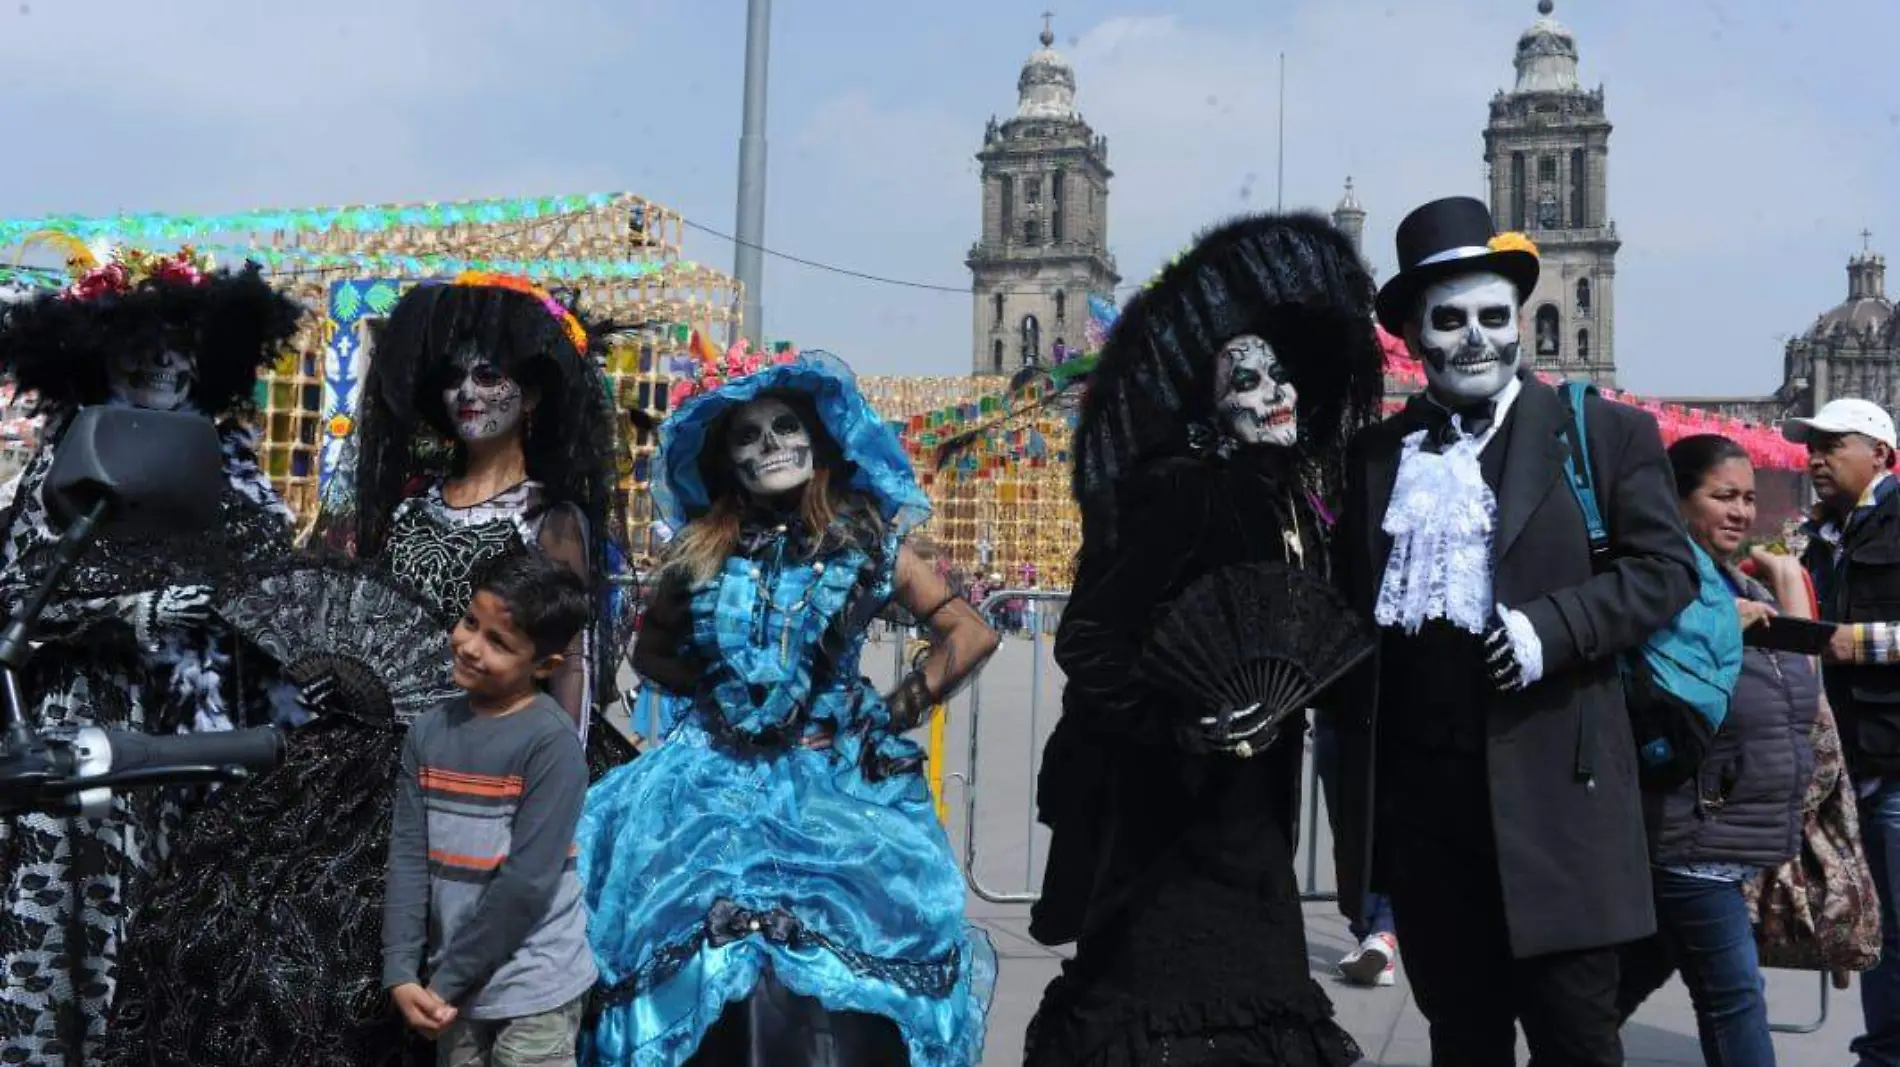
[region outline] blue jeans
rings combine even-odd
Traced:
[[[1849,1046],[1859,1057],[1860,1067],[1900,1067],[1900,908],[1896,908],[1895,888],[1900,888],[1900,781],[1889,780],[1873,795],[1860,801],[1860,820],[1863,845],[1879,897],[1883,938],[1882,952],[1878,966],[1860,975],[1860,989],[1866,1032]]]
[[[1624,948],[1618,998],[1618,1011],[1624,1020],[1678,969],[1691,993],[1703,1055],[1709,1067],[1774,1067],[1775,1059],[1755,938],[1740,883],[1699,878],[1656,868],[1651,874],[1658,919],[1658,935]]]
[[[1313,752],[1319,775],[1330,827],[1336,841],[1339,833],[1335,813],[1337,809],[1338,748],[1336,734],[1326,726],[1327,718],[1320,714],[1315,721]],[[1368,893],[1361,918],[1351,919],[1349,925],[1351,936],[1360,943],[1374,933],[1394,934],[1395,924],[1389,900],[1383,894]]]

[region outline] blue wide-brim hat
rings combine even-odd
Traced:
[[[707,512],[712,503],[700,467],[702,453],[720,420],[730,412],[767,394],[797,393],[809,398],[824,429],[850,468],[850,486],[869,495],[877,502],[882,519],[901,535],[928,519],[932,506],[916,477],[898,435],[865,400],[848,365],[830,353],[816,350],[802,352],[790,362],[775,364],[688,398],[659,426],[658,473],[651,488],[660,519],[676,532]]]

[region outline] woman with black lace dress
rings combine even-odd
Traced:
[[[41,493],[76,411],[93,404],[220,417],[225,479],[218,524],[211,532],[169,537],[104,536],[94,541],[62,582],[35,630],[40,642],[22,676],[27,722],[40,729],[98,727],[166,734],[254,725],[271,717],[261,656],[247,672],[237,641],[212,616],[213,589],[233,570],[290,551],[290,514],[258,465],[252,432],[242,424],[260,371],[275,360],[296,329],[302,310],[252,269],[218,272],[189,250],[163,257],[126,250],[92,266],[72,286],[11,306],[0,334],[0,364],[46,419],[40,446],[25,468],[6,520],[0,612],[11,613],[39,587],[60,547]],[[169,789],[120,791],[102,818],[23,814],[0,821],[0,876],[8,892],[0,936],[0,1062],[64,1067],[93,1064],[121,978],[126,943],[142,917],[145,883],[178,836],[199,792]]]
[[[1038,790],[1040,817],[1054,831],[1042,898],[1032,914],[1031,933],[1046,944],[1076,943],[1075,957],[1051,985],[1027,1034],[1026,1067],[1268,1064],[1295,1067],[1342,1067],[1361,1058],[1356,1044],[1331,1020],[1331,1002],[1310,975],[1295,869],[1303,722],[1291,719],[1262,751],[1226,742],[1175,696],[1145,686],[1135,671],[1152,620],[1196,578],[1227,565],[1263,561],[1323,570],[1330,519],[1322,502],[1335,484],[1345,435],[1377,413],[1382,360],[1371,325],[1371,283],[1348,240],[1317,216],[1259,216],[1216,228],[1132,300],[1113,328],[1085,400],[1077,436],[1074,485],[1085,523],[1077,576],[1056,640],[1055,655],[1066,676],[1063,715],[1044,755]]]
[[[292,736],[285,765],[237,790],[199,820],[154,898],[157,915],[133,948],[139,968],[120,1003],[110,1065],[274,1065],[278,1067],[379,1067],[430,1062],[429,1054],[392,1009],[381,981],[381,910],[394,788],[405,724],[341,698]],[[356,486],[356,549],[366,565],[383,569],[435,610],[444,631],[467,609],[475,574],[500,555],[541,551],[584,575],[595,592],[605,592],[598,553],[606,524],[614,420],[603,384],[585,354],[589,338],[574,315],[545,292],[518,279],[476,275],[415,287],[400,300],[383,330],[365,386]],[[597,671],[585,633],[552,680],[553,695],[581,728],[594,714]],[[417,439],[433,435],[452,441],[449,469],[429,473],[416,457]]]

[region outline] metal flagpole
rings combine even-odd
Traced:
[[[740,145],[735,238],[735,277],[744,286],[740,335],[762,344],[762,287],[766,178],[766,116],[771,0],[748,0],[742,130]]]
[[[1279,55],[1279,105],[1278,128],[1278,173],[1276,199],[1276,211],[1284,211],[1285,90],[1286,86],[1285,68],[1285,55],[1282,51]]]

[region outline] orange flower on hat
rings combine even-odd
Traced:
[[[546,289],[522,277],[486,271],[464,271],[455,276],[451,284],[462,286],[502,288],[530,296],[540,302],[560,327],[579,353],[586,355],[588,345],[585,330],[576,317]]]
[[[1488,247],[1492,252],[1515,251],[1526,252],[1534,256],[1541,256],[1537,246],[1526,234],[1515,230],[1498,234],[1489,240]]]

